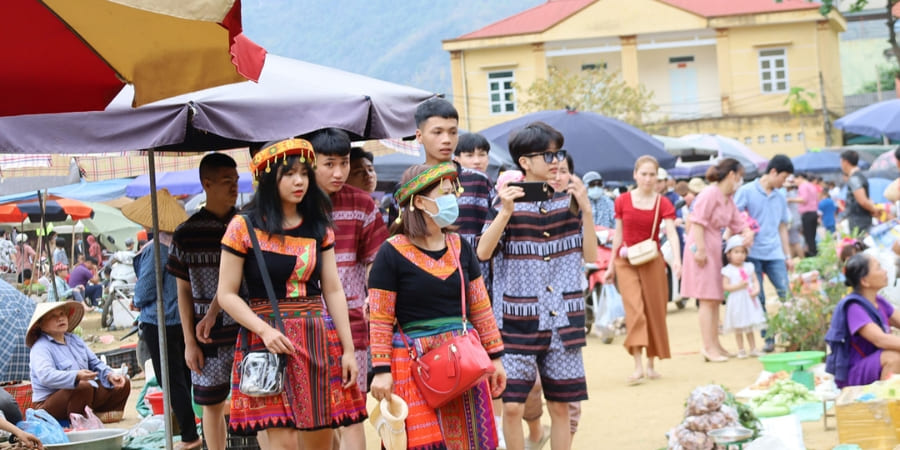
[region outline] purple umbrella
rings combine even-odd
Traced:
[[[706,172],[711,165],[712,164],[698,164],[694,165],[687,165],[681,166],[677,165],[667,171],[669,175],[676,179],[684,179],[696,177],[701,177],[705,176]]]
[[[198,170],[194,169],[189,170],[166,172],[157,174],[156,179],[156,185],[157,189],[168,189],[172,195],[194,195],[203,192]],[[149,175],[142,175],[137,177],[125,187],[125,195],[132,198],[138,198],[149,194],[150,190]],[[253,193],[252,180],[252,175],[248,172],[239,173],[238,190],[241,193]]]
[[[672,168],[677,158],[665,151],[662,143],[644,132],[625,123],[596,113],[565,110],[551,110],[532,113],[486,129],[480,132],[488,139],[507,148],[510,135],[522,129],[531,122],[542,121],[554,127],[564,135],[565,141],[564,148],[568,150],[574,161],[576,174],[582,175],[589,171],[596,171],[602,175],[605,181],[629,181],[633,180],[634,164],[638,157],[648,155],[655,157],[663,168]]]
[[[842,130],[865,136],[879,137],[886,136],[892,139],[900,139],[900,99],[892,99],[873,104],[849,114],[835,121],[834,125]]]

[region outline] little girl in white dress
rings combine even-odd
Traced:
[[[724,332],[734,331],[738,350],[737,358],[743,359],[748,356],[743,344],[743,336],[745,333],[749,349],[749,355],[757,357],[761,354],[755,345],[754,330],[762,329],[766,323],[766,318],[758,298],[760,287],[756,277],[753,264],[746,262],[747,250],[743,245],[743,236],[736,235],[727,240],[725,248],[725,255],[728,261],[721,271],[723,278],[723,287],[727,294],[727,305],[724,326]]]

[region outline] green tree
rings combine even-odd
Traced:
[[[896,65],[890,64],[892,65],[878,65],[877,70],[880,83],[880,91],[887,91],[894,90],[896,82],[895,76],[898,72],[898,69]],[[870,93],[877,92],[879,88],[877,81],[871,81],[863,84],[856,93]]]
[[[525,89],[527,99],[520,106],[524,112],[532,112],[544,110],[569,108],[581,111],[590,111],[618,119],[637,127],[643,127],[645,116],[660,109],[653,101],[654,94],[643,86],[636,88],[630,86],[623,81],[617,71],[608,71],[604,69],[581,70],[575,74],[550,66],[547,79],[538,79]],[[516,85],[515,90],[522,91],[521,85]]]
[[[898,19],[892,13],[893,7],[900,2],[900,0],[887,0],[886,5],[887,18],[886,23],[889,33],[889,37],[887,42],[891,45],[891,49],[896,61],[897,65],[900,66],[900,46],[897,41],[897,34],[895,29],[895,25]],[[862,11],[868,4],[868,0],[851,0],[851,5],[848,11],[855,12]],[[823,15],[827,15],[834,7],[835,0],[821,0],[821,5],[820,10]],[[783,0],[774,0],[779,3]]]
[[[787,107],[790,114],[795,117],[812,115],[815,111],[809,100],[815,99],[815,93],[808,91],[801,87],[792,87],[789,93],[783,103]],[[806,139],[806,134],[801,121],[800,123],[801,127],[803,145],[807,148]]]

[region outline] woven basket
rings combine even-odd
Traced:
[[[33,392],[31,383],[28,380],[20,383],[11,385],[7,385],[3,387],[13,398],[16,402],[24,417],[26,409],[34,407],[33,406],[32,396]]]

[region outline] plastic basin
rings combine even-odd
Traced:
[[[43,445],[45,449],[56,450],[121,450],[123,446],[123,440],[128,431],[127,429],[108,428],[104,429],[79,431],[73,431],[65,434],[71,442],[64,444]]]
[[[789,372],[820,363],[825,358],[825,352],[821,351],[803,351],[799,352],[790,352],[765,355],[759,357],[760,362],[763,364],[765,370],[772,372],[784,371]]]
[[[160,391],[151,393],[145,395],[145,399],[150,404],[151,410],[154,415],[159,415],[164,414],[164,407],[163,392]]]

